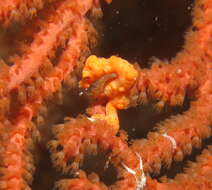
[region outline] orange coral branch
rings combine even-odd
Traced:
[[[75,171],[79,168],[79,164],[83,159],[84,154],[96,154],[98,147],[104,151],[109,152],[110,156],[110,159],[116,168],[122,178],[116,182],[113,186],[117,189],[124,189],[133,190],[137,184],[134,176],[122,167],[123,164],[136,171],[141,172],[141,173],[136,174],[140,176],[143,172],[139,170],[139,160],[134,152],[130,149],[128,147],[127,143],[119,137],[116,137],[113,130],[108,127],[104,121],[100,121],[92,122],[85,118],[72,119],[63,124],[58,125],[54,128],[54,132],[56,139],[50,142],[49,145],[50,150],[52,153],[52,159],[55,166],[62,169],[64,173],[68,173],[71,170]],[[74,186],[72,188],[80,187],[81,190],[87,182],[82,180],[79,184],[83,184],[82,186],[75,183],[75,180],[69,182]],[[69,162],[73,159],[73,163]]]
[[[212,16],[211,8],[211,2],[207,0],[201,0],[196,2],[193,14],[194,15],[192,28],[188,31],[185,37],[185,41],[184,50],[177,55],[171,62],[171,65],[164,64],[162,61],[155,61],[159,63],[153,65],[150,70],[141,70],[138,84],[138,88],[141,93],[141,99],[145,100],[147,95],[153,96],[160,101],[158,105],[161,108],[166,103],[170,105],[182,104],[185,95],[188,88],[190,91],[200,85],[202,77],[205,75],[207,70],[212,68],[211,62],[212,56],[212,46],[208,44],[212,42],[211,36],[212,26],[210,21],[209,21]]]
[[[86,21],[82,18],[80,18],[79,21],[75,22],[72,26],[78,30],[72,32],[71,37],[68,42],[67,48],[66,49],[63,53],[60,59],[58,64],[55,66],[53,71],[49,73],[45,79],[42,89],[42,96],[45,97],[47,92],[48,93],[52,93],[58,90],[61,83],[61,81],[65,80],[71,72],[73,72],[75,66],[77,66],[77,60],[79,57],[82,51],[85,47],[87,43],[88,39],[88,35],[85,30],[87,25]]]
[[[156,105],[160,108],[167,104],[172,106],[182,104],[188,88],[193,89],[197,86],[199,81],[195,81],[199,77],[194,77],[201,74],[204,75],[204,69],[197,70],[195,67],[180,60],[178,60],[179,64],[168,65],[163,63],[158,64],[154,63],[150,70],[140,70],[140,76],[138,80],[138,88],[140,92],[140,97],[142,102],[146,102],[148,96],[152,97],[160,101]],[[183,54],[181,58],[188,62],[189,61],[193,62],[194,60],[188,58],[190,57],[185,58]]]
[[[4,169],[0,178],[0,182],[2,189],[12,189],[16,190],[26,188],[28,182],[32,181],[32,171],[29,173],[23,168],[28,167],[32,167],[28,162],[26,155],[27,145],[27,141],[26,137],[30,130],[31,125],[27,124],[31,121],[33,115],[37,113],[38,109],[42,104],[44,97],[46,98],[47,94],[51,94],[58,90],[59,86],[54,84],[60,84],[69,73],[73,70],[73,66],[75,65],[83,47],[87,41],[85,30],[85,21],[83,17],[75,23],[76,31],[74,32],[69,40],[67,49],[63,54],[59,64],[55,67],[55,71],[51,74],[58,74],[59,70],[60,75],[54,77],[51,75],[45,79],[44,83],[42,84],[40,88],[36,90],[35,95],[36,98],[31,101],[31,100],[21,107],[18,117],[14,122],[11,131],[8,132],[9,137],[3,141],[4,151],[1,155],[4,155],[3,161],[3,165]],[[31,179],[25,181],[24,178]],[[15,159],[17,162],[13,163]],[[15,166],[16,170],[13,170]]]
[[[35,0],[37,1],[31,0],[5,0],[0,2],[0,22],[4,24],[4,26],[8,26],[9,25],[11,21],[22,21],[26,18],[35,16],[37,14],[37,10],[43,8],[44,4],[48,2],[52,2],[54,0],[46,0],[48,1],[40,0]]]
[[[75,19],[79,19],[78,14],[83,15],[87,12],[92,5],[92,0],[77,1],[73,1],[67,0],[61,4],[54,14],[52,14],[46,23],[43,23],[43,26],[40,32],[36,36],[34,40],[27,51],[27,52],[23,57],[20,63],[16,63],[15,65],[11,67],[9,72],[8,91],[20,85],[24,80],[29,78],[35,71],[37,71],[41,64],[43,59],[47,56],[55,45],[57,46],[58,44],[57,40],[61,34],[71,23],[75,21]]]
[[[71,179],[59,180],[61,181],[57,182],[56,187],[61,190],[70,190],[75,188],[81,190],[105,190],[109,189],[102,184],[98,182],[99,181],[93,183],[87,179],[86,178],[82,179],[81,178],[79,179],[75,179],[69,180]]]
[[[41,22],[38,26],[42,29],[34,36],[34,41],[26,49],[26,53],[19,59],[15,59],[15,64],[8,69],[6,75],[4,72],[1,77],[0,75],[1,81],[0,93],[2,97],[2,105],[4,113],[1,113],[1,118],[4,118],[5,112],[8,110],[9,105],[11,98],[7,97],[8,93],[9,92],[14,89],[18,89],[25,81],[30,81],[30,77],[39,71],[42,65],[43,66],[51,64],[47,58],[49,56],[55,51],[54,49],[58,47],[63,41],[62,37],[64,33],[74,23],[80,22],[81,17],[93,6],[92,0],[74,1],[67,0],[63,2],[60,2],[57,10],[52,13],[46,20],[42,22],[38,19]],[[25,91],[28,89],[20,90],[19,91],[21,101],[22,103],[22,99],[26,99]],[[43,79],[40,75],[36,77],[36,82],[39,86]],[[29,88],[30,91],[33,91],[34,86]],[[71,62],[74,60],[70,60]]]
[[[9,130],[8,128],[9,134],[5,133],[4,136],[4,140],[1,144],[2,149],[1,154],[1,166],[0,175],[1,173],[0,182],[0,188],[3,190],[8,190],[8,189],[12,190],[29,189],[28,184],[31,184],[32,180],[32,176],[34,171],[33,161],[32,156],[30,150],[33,146],[30,133],[31,131],[30,129],[31,127],[29,123],[26,124],[25,120],[22,120],[19,122],[14,126],[10,126]]]
[[[159,129],[159,133],[152,133],[148,135],[148,140],[137,140],[133,143],[132,147],[136,152],[140,152],[142,158],[144,162],[144,170],[148,172],[159,172],[161,167],[162,162],[165,166],[170,166],[173,157],[177,160],[182,160],[185,154],[190,154],[193,146],[199,147],[202,139],[210,136],[211,132],[210,126],[212,121],[211,119],[212,109],[212,88],[211,71],[210,71],[204,85],[200,88],[199,93],[198,100],[192,102],[189,110],[182,115],[176,116],[166,120],[158,125]],[[177,147],[174,149],[170,139],[164,138],[163,134],[167,134],[173,138],[174,138]]]
[[[52,94],[58,90],[59,90],[61,82],[70,74],[80,55],[81,51],[86,45],[87,39],[87,35],[84,30],[85,28],[85,21],[82,17],[76,24],[76,30],[70,38],[68,44],[67,49],[64,51],[58,64],[54,69],[45,79],[41,85],[35,92],[34,98],[33,99],[28,101],[20,110],[20,112],[22,112],[21,110],[25,110],[25,108],[27,108],[29,117],[29,121],[33,115],[36,114],[38,108],[40,104],[42,104],[43,99],[47,97],[47,95]]]
[[[210,146],[209,149],[204,150],[202,154],[197,158],[197,162],[195,163],[189,163],[190,167],[191,168],[186,168],[185,173],[182,174],[178,174],[175,178],[173,182],[165,182],[161,183],[155,181],[157,180],[148,179],[147,186],[144,190],[182,190],[193,189],[197,190],[199,189],[204,190],[208,190],[212,188],[212,151]]]

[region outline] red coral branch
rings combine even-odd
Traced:
[[[176,116],[166,120],[158,126],[158,132],[148,134],[148,140],[136,140],[131,147],[134,152],[138,152],[144,164],[144,171],[149,173],[159,173],[162,164],[169,167],[174,157],[176,161],[181,161],[186,154],[190,154],[192,150],[192,146],[200,146],[202,139],[209,137],[211,134],[210,126],[212,123],[212,73],[211,68],[212,50],[210,45],[211,41],[211,34],[212,28],[207,16],[211,17],[211,6],[209,1],[197,1],[194,13],[194,23],[195,31],[190,30],[186,37],[186,43],[183,51],[176,56],[172,61],[170,65],[163,64],[159,61],[149,70],[139,70],[140,74],[137,87],[140,92],[140,99],[146,102],[146,95],[150,96],[160,100],[158,106],[163,107],[166,103],[170,105],[182,104],[187,91],[195,93],[195,101],[191,102],[190,109],[182,115]],[[53,153],[53,161],[65,171],[70,169],[67,164],[69,159],[75,157],[75,162],[69,167],[76,169],[78,168],[78,164],[82,158],[85,151],[89,151],[88,147],[84,145],[83,139],[87,138],[92,140],[93,144],[98,144],[96,138],[98,139],[98,132],[89,133],[90,129],[83,130],[85,124],[73,122],[73,125],[65,124],[57,128],[55,133],[58,140],[51,143],[51,149]],[[152,182],[149,178],[146,189],[184,189],[191,186],[197,189],[201,183],[203,188],[210,189],[211,185],[211,180],[207,181],[198,173],[201,167],[198,163],[196,168],[189,169],[195,173],[194,179],[200,182],[195,183],[193,178],[185,177],[188,174],[182,174],[183,180],[178,181],[177,177],[173,183],[162,183]],[[71,180],[61,182],[61,187],[65,189],[84,188],[86,183],[91,189],[100,188],[99,184],[90,182],[85,179]],[[101,148],[101,141],[105,139],[101,135],[101,140],[99,145]],[[61,151],[57,151],[58,146],[62,146]],[[96,130],[101,132],[102,127]],[[76,181],[81,185],[77,187]],[[210,156],[207,160],[209,165]],[[204,152],[202,157],[206,158]],[[211,170],[209,167],[208,171],[210,174]],[[122,189],[122,185],[118,188]],[[88,67],[91,67],[92,62]],[[129,174],[132,171],[128,170]],[[139,181],[136,186],[140,183]]]
[[[1,171],[0,184],[1,189],[24,189],[29,188],[27,184],[32,181],[33,167],[31,163],[31,155],[28,150],[29,144],[28,142],[31,142],[30,131],[31,125],[29,125],[33,115],[37,113],[38,109],[42,104],[43,100],[49,95],[60,89],[59,88],[61,83],[73,70],[74,65],[76,65],[78,59],[81,54],[81,52],[87,44],[87,32],[85,32],[86,26],[87,25],[84,18],[80,16],[76,16],[79,18],[72,24],[73,29],[66,49],[61,57],[57,66],[55,66],[54,70],[47,75],[44,80],[34,93],[34,98],[27,101],[19,110],[17,118],[13,119],[12,124],[9,129],[3,127],[2,131],[4,135],[1,140],[2,148],[1,156],[3,156],[1,165],[2,167]],[[42,51],[42,45],[38,47],[39,51],[36,54]],[[81,10],[88,10],[84,7],[81,7],[80,11]],[[66,22],[67,26],[71,24]],[[65,15],[69,17],[69,14]],[[69,2],[68,0],[65,5]]]
[[[47,93],[50,94],[54,92],[60,88],[57,84],[55,87],[55,79],[59,85],[64,79],[72,70],[72,69],[80,55],[83,45],[86,41],[86,34],[84,30],[85,25],[85,21],[83,18],[75,25],[77,30],[73,34],[69,40],[68,46],[61,59],[60,62],[56,68],[55,73],[59,70],[62,75],[56,76],[49,76],[44,82],[40,88],[35,93],[36,97],[33,101],[29,101],[26,105],[21,108],[19,112],[18,118],[14,121],[12,126],[8,133],[9,137],[3,140],[4,151],[0,155],[4,155],[3,162],[3,168],[2,177],[0,177],[1,184],[3,189],[15,188],[16,189],[21,189],[25,188],[28,180],[25,183],[25,165],[29,165],[25,161],[26,152],[27,148],[27,135],[30,130],[30,125],[28,124],[31,120],[33,115],[36,114],[38,109],[42,104],[43,99]],[[68,65],[64,65],[64,57],[65,57],[68,62]],[[26,174],[29,176],[32,176],[32,172]],[[7,161],[10,157],[13,161]],[[17,172],[15,172],[14,167],[17,168]],[[66,66],[65,69],[61,68],[62,66]],[[15,159],[17,162],[13,163]],[[10,172],[12,176],[8,175]],[[51,79],[53,79],[53,84]]]
[[[85,31],[87,23],[86,25],[85,21],[86,22],[82,17],[81,19],[73,24],[72,27],[77,29],[78,30],[72,32],[71,37],[68,42],[68,44],[60,59],[58,64],[55,66],[53,71],[49,73],[45,79],[42,89],[42,95],[44,98],[46,93],[53,93],[59,89],[58,84],[60,87],[61,81],[62,81],[67,78],[70,73],[73,72],[74,68],[77,64],[77,60],[81,54],[82,51],[85,45],[82,44],[86,44],[88,39],[87,38],[87,34]]]
[[[138,80],[138,88],[141,93],[141,99],[146,102],[146,96],[148,95],[155,98],[159,100],[158,107],[162,108],[166,103],[170,105],[182,104],[185,96],[188,90],[191,91],[201,85],[202,81],[202,76],[204,76],[208,70],[212,68],[211,62],[212,56],[212,46],[210,45],[212,41],[211,36],[212,26],[210,20],[212,14],[211,10],[212,8],[211,2],[207,0],[196,1],[193,14],[193,24],[192,28],[188,31],[185,37],[185,42],[184,49],[172,60],[170,65],[160,61],[156,61],[150,70],[140,70],[140,77]]]
[[[93,190],[105,190],[109,189],[102,184],[98,182],[94,183],[90,182],[88,179],[84,178],[85,179],[71,179],[73,180],[68,179],[62,180],[58,182],[57,181],[56,187],[62,190],[68,190],[74,189]]]
[[[46,20],[42,21],[38,19],[37,20],[39,23],[40,31],[34,35],[34,39],[32,43],[26,48],[26,51],[21,58],[14,58],[14,65],[8,68],[6,73],[3,73],[0,77],[1,81],[1,85],[0,92],[2,98],[1,102],[3,103],[1,105],[2,109],[1,118],[5,118],[3,116],[12,110],[8,110],[12,103],[11,100],[11,94],[7,95],[12,90],[20,88],[18,93],[20,97],[20,101],[23,105],[27,92],[29,97],[34,92],[35,87],[31,85],[31,77],[34,75],[36,85],[39,86],[42,81],[42,72],[46,70],[45,67],[52,67],[50,62],[49,62],[48,58],[63,41],[64,43],[64,34],[72,25],[74,23],[80,22],[81,17],[92,7],[92,0],[88,1],[72,1],[68,0],[60,3],[58,7],[55,11],[48,11],[51,13]],[[22,86],[24,86],[24,90],[21,90]],[[27,85],[23,84],[26,83]]]
[[[11,67],[9,71],[9,80],[6,88],[10,91],[10,90],[18,86],[25,80],[29,78],[41,65],[43,60],[50,52],[53,48],[59,46],[58,38],[67,27],[72,23],[79,19],[79,15],[84,15],[89,9],[92,5],[92,1],[73,1],[67,0],[61,4],[55,12],[50,17],[46,22],[42,23],[42,27],[40,32],[36,35],[32,43],[26,53],[23,57],[20,62]]]
[[[14,112],[10,109],[17,109],[17,106],[13,107],[13,102],[11,102],[11,94],[9,97],[7,93],[14,89],[18,89],[18,97],[16,101],[20,102],[20,104],[24,104],[29,101],[37,95],[36,88],[39,88],[40,93],[44,96],[51,86],[54,86],[53,82],[53,78],[56,79],[58,84],[64,79],[65,75],[67,75],[72,71],[71,69],[76,63],[77,57],[79,57],[80,49],[82,51],[81,40],[87,40],[79,38],[87,38],[83,33],[85,29],[82,26],[79,32],[75,31],[75,29],[71,29],[73,32],[68,32],[71,27],[77,27],[82,21],[82,17],[89,9],[92,5],[92,1],[70,1],[66,0],[68,1],[61,2],[57,10],[53,12],[54,14],[50,15],[48,19],[40,23],[41,31],[35,34],[34,41],[26,48],[26,52],[21,58],[15,59],[15,64],[8,69],[7,67],[7,73],[2,73],[1,77],[1,108],[1,118],[4,119],[4,115],[10,112]],[[70,39],[67,51],[64,54],[59,64],[52,70],[52,64],[48,58],[55,50],[61,43],[64,43],[64,38],[66,39],[68,37],[67,32],[74,36]],[[51,66],[51,73],[45,71],[49,69],[47,68]],[[46,81],[43,87],[40,87],[44,80]],[[54,93],[52,91],[47,93]]]
[[[39,9],[43,8],[44,4],[44,3],[52,1],[53,0],[46,1],[46,2],[43,0],[35,0],[37,1],[31,0],[5,0],[0,2],[0,22],[3,23],[4,26],[8,26],[9,25],[11,21],[23,21],[25,18],[35,16],[37,12],[37,9]]]
[[[116,168],[119,174],[118,175],[121,179],[111,186],[116,189],[134,189],[136,185],[135,177],[128,172],[128,171],[124,169],[123,164],[132,169],[133,170],[139,170],[139,161],[135,153],[130,149],[128,147],[127,143],[119,137],[116,137],[113,130],[105,123],[101,121],[92,122],[85,118],[80,119],[72,119],[64,124],[59,125],[54,128],[54,132],[56,136],[56,140],[50,142],[49,146],[52,153],[52,159],[55,166],[61,168],[65,174],[71,170],[76,171],[79,167],[79,163],[82,162],[84,154],[96,154],[98,147],[102,150],[110,153],[110,159]],[[79,187],[75,182],[75,180],[69,182],[74,188]],[[84,184],[79,188],[82,189],[88,182],[83,180],[79,183]],[[73,163],[69,162],[73,159]]]
[[[1,144],[1,167],[0,174],[1,172],[0,183],[0,188],[3,190],[9,189],[14,190],[25,189],[29,189],[28,183],[30,185],[32,181],[32,177],[34,170],[33,160],[31,151],[33,144],[31,137],[31,133],[30,129],[31,127],[29,123],[26,124],[25,121],[20,121],[22,122],[18,122],[18,124],[14,126],[10,126],[8,135],[6,132],[4,135],[4,140]]]
[[[148,140],[137,140],[133,143],[132,147],[136,152],[140,152],[144,162],[144,169],[148,172],[160,172],[161,164],[163,163],[169,167],[174,157],[178,161],[183,159],[184,155],[190,154],[192,150],[192,146],[199,147],[202,139],[209,137],[211,134],[211,130],[210,126],[212,121],[211,119],[212,111],[212,93],[211,72],[209,72],[208,80],[205,81],[204,85],[200,88],[198,98],[196,101],[192,102],[189,110],[182,115],[176,116],[166,120],[160,124],[158,126],[159,133],[150,133],[148,136]],[[167,134],[175,140],[177,148],[174,150],[171,141],[163,136],[163,134]]]
[[[182,190],[193,189],[197,190],[199,189],[204,190],[208,190],[212,188],[212,164],[211,166],[212,160],[212,151],[210,146],[209,149],[205,149],[201,155],[197,158],[197,162],[193,163],[191,162],[189,163],[190,167],[191,168],[186,168],[185,173],[181,174],[178,174],[172,182],[165,182],[161,183],[155,181],[157,180],[148,179],[146,190]],[[164,181],[169,181],[166,179],[164,179]]]

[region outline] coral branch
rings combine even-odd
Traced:
[[[119,137],[116,137],[113,130],[103,121],[92,122],[85,118],[72,119],[63,124],[59,125],[54,128],[54,133],[57,139],[52,141],[49,144],[50,151],[52,152],[52,158],[53,162],[57,168],[61,168],[65,174],[66,173],[78,170],[79,166],[79,163],[81,163],[85,154],[96,154],[98,147],[105,152],[109,152],[111,161],[116,168],[119,173],[118,176],[122,178],[116,182],[113,186],[116,189],[134,189],[138,185],[135,180],[136,178],[126,170],[122,167],[123,164],[139,173],[135,175],[139,176],[143,173],[139,170],[139,161],[137,157],[128,146],[126,142]],[[79,189],[83,189],[83,187],[87,182],[82,180],[80,183],[83,184]],[[70,183],[75,186],[73,188],[79,187],[74,180]],[[73,160],[73,163],[70,161]]]
[[[138,89],[140,92],[140,98],[142,102],[146,102],[149,97],[154,98],[159,101],[157,104],[158,108],[162,108],[166,104],[173,106],[182,104],[185,96],[188,89],[195,89],[199,82],[200,81],[196,80],[200,78],[196,76],[204,75],[205,70],[200,67],[198,69],[194,66],[185,62],[191,62],[198,63],[196,61],[185,53],[184,55],[180,55],[177,60],[179,64],[175,64],[169,65],[158,61],[156,61],[160,63],[154,63],[150,70],[144,70],[146,69],[140,71],[140,76],[138,80]],[[187,56],[186,58],[183,56]],[[205,67],[203,63],[203,67]]]
[[[31,125],[27,124],[31,121],[33,115],[36,114],[44,99],[44,97],[47,98],[47,94],[51,94],[58,90],[61,83],[68,74],[73,71],[73,67],[76,63],[84,46],[86,46],[87,40],[87,34],[85,31],[85,21],[82,17],[75,25],[75,30],[69,40],[67,49],[63,54],[59,63],[49,77],[46,77],[45,81],[42,83],[41,87],[36,90],[34,99],[29,101],[23,106],[21,108],[18,115],[18,118],[15,119],[11,128],[8,133],[9,138],[3,140],[4,151],[0,154],[5,156],[3,159],[3,168],[2,177],[0,178],[0,182],[2,189],[23,189],[27,188],[27,183],[32,180],[32,172],[28,173],[25,169],[25,167],[29,167],[27,160],[29,156],[27,149],[28,146],[26,137],[30,130]],[[17,167],[17,172],[13,172],[14,168],[12,167]],[[58,74],[58,70],[60,75],[56,76],[52,74]],[[11,160],[7,161],[11,154]],[[29,176],[30,180],[23,180],[26,178],[28,179]],[[14,164],[14,159],[18,161]]]
[[[60,89],[61,82],[64,80],[65,76],[67,76],[72,70],[70,69],[66,70],[66,69],[62,70],[62,69],[59,70],[60,66],[66,66],[65,68],[68,66],[68,68],[72,68],[76,63],[78,58],[79,58],[81,51],[83,48],[86,44],[86,34],[84,31],[85,24],[85,20],[83,19],[77,24],[79,25],[76,29],[76,34],[72,36],[69,40],[69,44],[66,50],[63,54],[59,63],[55,68],[55,71],[52,72],[49,77],[46,77],[46,80],[44,80],[40,87],[35,91],[35,95],[33,99],[27,102],[26,103],[25,105],[20,108],[19,113],[25,113],[21,120],[25,120],[28,122],[31,120],[32,116],[36,114],[44,99],[48,97],[47,95],[53,94],[55,92]],[[56,76],[58,77],[57,79],[55,75],[54,78],[51,74],[57,73],[57,71],[59,71],[60,75]],[[65,58],[68,54],[69,56],[67,60],[66,58],[66,62],[64,62],[64,56]],[[62,64],[66,63],[67,64],[67,61],[69,65],[64,65]]]
[[[8,190],[8,189],[12,190],[29,189],[28,184],[32,184],[32,177],[34,170],[32,155],[31,150],[33,146],[33,142],[31,138],[32,126],[31,124],[26,122],[20,118],[17,118],[22,120],[15,125],[10,126],[8,130],[8,134],[4,133],[3,139],[5,139],[1,143],[1,154],[0,185],[0,189],[4,190]]]
[[[46,0],[48,1],[40,0],[5,0],[0,2],[0,23],[3,23],[4,26],[8,26],[9,25],[11,21],[22,21],[26,18],[36,16],[37,12],[38,9],[42,9],[45,3],[54,1],[52,0]]]
[[[34,35],[34,39],[32,43],[26,48],[25,47],[26,51],[22,57],[18,59],[14,59],[16,63],[7,70],[6,74],[4,73],[0,76],[1,82],[1,86],[0,90],[1,96],[1,106],[2,108],[0,118],[4,119],[7,112],[12,112],[18,108],[17,103],[22,104],[26,103],[28,97],[36,96],[35,89],[40,86],[45,78],[44,76],[48,73],[49,68],[47,67],[53,68],[52,64],[48,59],[55,50],[60,44],[64,43],[64,38],[68,38],[68,35],[64,36],[70,28],[77,24],[81,22],[82,17],[93,5],[91,0],[77,1],[72,1],[68,0],[60,2],[56,11],[48,11],[52,14],[44,21],[37,20],[39,23],[40,31]],[[63,56],[68,58],[63,58],[66,62],[70,61],[70,63],[66,65],[70,67],[70,68],[65,68],[71,71],[71,66],[78,56],[79,50],[79,42],[75,41],[76,49],[72,47],[73,53],[70,54],[74,57],[68,57],[69,52]],[[8,93],[15,89],[19,97],[14,100],[12,98],[10,93],[8,97]],[[60,67],[64,67],[64,63],[56,68],[54,68],[60,72]],[[34,76],[34,79],[29,78]],[[46,80],[51,76],[49,75]],[[14,101],[16,102],[14,107]],[[48,86],[49,81],[46,85]],[[52,86],[52,81],[50,85]],[[75,35],[73,32],[72,35]]]
[[[47,97],[47,94],[51,94],[60,89],[61,83],[63,80],[67,78],[67,77],[73,70],[81,53],[81,52],[86,45],[87,41],[87,35],[85,31],[85,27],[86,25],[85,20],[81,18],[80,20],[74,23],[73,27],[76,28],[76,31],[73,31],[70,38],[66,49],[63,53],[60,59],[58,64],[55,66],[53,71],[49,73],[45,79],[43,86],[39,89],[42,91],[41,93],[43,97]]]
[[[197,158],[197,162],[195,163],[189,163],[190,167],[191,168],[186,168],[185,173],[179,174],[175,177],[175,179],[170,182],[165,182],[161,183],[155,181],[157,180],[148,179],[147,186],[144,190],[182,190],[193,189],[197,190],[200,189],[204,190],[208,190],[212,188],[212,164],[211,166],[212,158],[212,151],[210,146],[209,149],[205,149],[202,154]],[[167,181],[167,178],[163,180]]]
[[[203,86],[199,89],[199,93],[196,101],[192,102],[189,110],[182,115],[176,116],[166,120],[159,125],[159,133],[150,133],[148,140],[137,140],[133,143],[132,147],[136,152],[140,152],[142,158],[144,162],[144,170],[148,172],[159,172],[162,164],[163,164],[169,167],[174,157],[178,161],[182,160],[185,154],[190,154],[193,146],[199,147],[202,139],[209,137],[211,134],[211,130],[210,126],[212,122],[212,117],[211,119],[212,111],[212,88],[211,71],[209,71]],[[175,140],[177,146],[174,150],[172,143],[170,139],[164,138],[163,134],[167,134]]]
[[[41,31],[36,35],[34,40],[30,46],[26,54],[22,58],[20,63],[16,63],[15,65],[10,68],[9,75],[8,89],[9,91],[14,88],[20,85],[24,80],[29,78],[34,72],[38,70],[43,60],[53,48],[58,46],[58,39],[62,32],[73,22],[79,19],[78,13],[83,16],[89,9],[92,5],[91,0],[77,1],[72,1],[68,0],[63,2],[59,7],[42,26]]]
[[[87,45],[87,34],[85,31],[86,24],[84,19],[82,18],[76,22],[71,26],[75,26],[75,31],[74,29],[69,40],[67,48],[63,53],[59,62],[54,68],[53,71],[48,74],[45,78],[40,81],[41,84],[34,90],[33,95],[30,99],[29,99],[17,110],[16,111],[16,116],[17,114],[22,112],[21,110],[25,108],[23,107],[28,107],[29,114],[34,116],[37,112],[44,99],[46,99],[55,92],[59,90],[61,86],[61,82],[73,71],[73,67],[76,65],[77,61],[81,54],[81,52]]]
[[[61,190],[70,190],[75,188],[81,190],[79,189],[84,190],[105,190],[109,189],[102,184],[98,182],[99,181],[93,183],[91,182],[87,179],[86,178],[82,179],[81,178],[79,179],[74,179],[70,180],[70,179],[61,180],[58,182],[57,182],[55,187],[56,187]]]
[[[210,45],[212,41],[211,37],[212,27],[210,20],[212,13],[211,8],[212,10],[211,3],[207,0],[199,0],[195,5],[193,15],[194,15],[192,28],[188,31],[185,37],[185,42],[184,49],[172,60],[170,65],[158,60],[153,62],[155,62],[150,70],[145,69],[140,71],[140,75],[138,84],[138,88],[141,93],[140,97],[142,101],[146,101],[147,96],[153,97],[160,101],[157,107],[162,108],[166,104],[173,105],[182,104],[187,90],[191,91],[200,85],[202,77],[200,77],[205,75],[208,68],[212,68],[211,62],[212,56],[212,46]]]

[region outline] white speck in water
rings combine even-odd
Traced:
[[[117,10],[116,13],[117,14],[121,13]]]
[[[158,17],[157,16],[153,19],[157,22],[158,21]]]
[[[191,6],[189,6],[188,5],[187,10],[191,10]]]
[[[132,128],[132,131],[135,132],[135,128]]]

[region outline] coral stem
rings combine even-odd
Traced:
[[[197,190],[199,189],[204,190],[208,190],[212,188],[212,164],[211,166],[212,158],[212,151],[210,146],[209,149],[205,149],[201,155],[197,158],[197,162],[196,163],[190,162],[189,164],[190,168],[186,168],[185,173],[179,174],[175,177],[174,181],[167,182],[169,180],[165,179],[166,182],[161,183],[158,182],[149,178],[145,190],[180,190],[193,189]]]
[[[212,122],[212,117],[211,119],[212,111],[212,94],[211,71],[209,71],[204,84],[199,90],[198,96],[198,100],[192,102],[189,110],[182,115],[172,117],[166,120],[158,125],[158,129],[159,133],[155,132],[148,135],[148,140],[138,140],[134,141],[132,147],[136,152],[140,152],[142,159],[143,157],[145,171],[149,172],[158,173],[160,170],[162,162],[167,166],[171,164],[173,157],[178,161],[182,160],[184,155],[191,154],[192,146],[199,147],[202,139],[209,137],[211,134],[211,130],[210,126]],[[173,149],[172,142],[168,138],[164,138],[163,134],[167,134],[175,140],[177,148]]]
[[[83,15],[91,8],[92,4],[92,0],[75,1],[67,0],[61,4],[58,8],[43,25],[40,32],[35,36],[34,40],[28,49],[26,53],[22,58],[20,62],[11,67],[9,71],[9,79],[7,87],[9,91],[14,88],[19,86],[22,82],[30,77],[41,65],[43,60],[50,52],[55,45],[57,46],[57,41],[62,32],[75,21],[79,19],[79,15]]]

